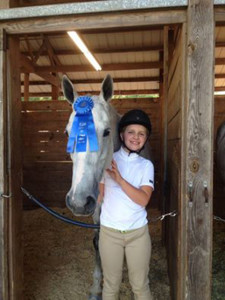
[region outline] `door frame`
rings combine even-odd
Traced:
[[[197,6],[193,0],[189,0],[188,10],[184,8],[167,10],[139,10],[135,12],[129,11],[118,12],[113,10],[109,13],[97,13],[89,15],[63,15],[52,17],[27,16],[25,19],[7,20],[0,25],[0,30],[6,32],[9,48],[7,58],[0,47],[0,68],[3,73],[3,66],[7,59],[7,84],[4,74],[0,87],[0,97],[5,101],[5,91],[3,87],[7,85],[8,112],[8,127],[9,131],[7,135],[9,150],[9,176],[8,180],[9,190],[13,196],[9,203],[9,213],[2,215],[7,199],[1,199],[0,213],[4,218],[0,228],[0,233],[3,237],[0,242],[0,252],[5,253],[5,245],[14,251],[11,257],[5,258],[3,263],[8,267],[9,281],[4,281],[1,272],[0,277],[5,287],[11,282],[9,286],[10,300],[23,299],[17,296],[21,293],[20,288],[22,273],[21,252],[16,256],[16,249],[20,249],[21,245],[20,230],[15,230],[17,223],[21,228],[22,204],[20,191],[21,177],[21,148],[16,151],[21,142],[20,137],[15,134],[20,126],[20,121],[18,115],[20,94],[19,77],[19,55],[17,50],[14,54],[18,57],[17,63],[13,57],[13,47],[18,46],[17,35],[24,33],[49,32],[64,30],[92,29],[101,27],[108,28],[123,26],[161,25],[186,24],[188,29],[187,42],[187,53],[192,50],[192,55],[188,55],[186,62],[185,87],[185,104],[183,123],[184,142],[182,144],[182,153],[186,154],[182,162],[181,180],[182,184],[181,203],[183,203],[182,211],[178,213],[179,223],[183,225],[183,239],[178,245],[182,254],[181,263],[182,265],[179,284],[183,294],[183,299],[196,299],[189,296],[199,292],[192,287],[197,286],[193,279],[197,279],[202,287],[202,280],[195,273],[194,278],[191,272],[192,257],[190,250],[195,244],[191,237],[192,223],[189,221],[194,219],[196,213],[201,215],[203,209],[198,210],[198,204],[204,203],[201,184],[200,192],[193,192],[193,210],[189,206],[189,195],[188,182],[192,179],[195,189],[199,188],[195,179],[201,172],[194,176],[190,168],[193,158],[189,151],[192,138],[190,117],[193,111],[190,105],[192,102],[191,95],[196,92],[196,82],[192,76],[198,73],[196,69],[194,74],[191,66],[195,63],[200,64],[195,55],[201,53],[202,48],[192,49],[190,42],[194,36],[194,29],[191,25],[198,16],[197,12],[203,17],[210,5],[210,26],[212,26],[213,5],[210,0],[200,0]],[[211,115],[213,84],[209,84],[206,88],[207,92],[198,87],[200,100],[206,92],[208,108],[202,114],[200,120],[201,125],[208,116],[211,121],[207,128],[207,137],[211,141],[207,151],[207,170],[211,170],[212,162],[211,147],[213,143],[212,132],[213,122]],[[205,177],[204,180],[208,182],[209,204],[207,211],[204,206],[204,219],[200,218],[206,229],[206,233],[209,233],[207,240],[207,257],[200,267],[205,270],[204,264],[208,266],[207,271],[211,269],[211,263],[212,225],[210,220],[207,225],[205,220],[212,217],[212,181]],[[213,78],[213,69],[206,68],[210,58],[210,67],[212,67],[212,50],[209,55],[203,58],[204,70],[208,72],[208,78]],[[211,285],[210,273],[204,277],[204,283],[207,287],[207,295],[202,299],[207,299]],[[0,285],[0,295],[5,293],[3,299],[8,300],[8,292]],[[5,141],[1,138],[0,154],[4,162],[3,149]],[[1,187],[5,192],[5,179],[1,177]],[[196,233],[200,243],[202,237],[198,229]],[[200,35],[197,42],[206,42]],[[201,29],[201,19],[196,25]],[[1,124],[0,128],[4,124],[6,120],[0,120]],[[15,152],[18,163],[12,157]],[[9,233],[5,231],[5,226],[9,226]],[[198,101],[194,101],[195,110]],[[214,38],[210,34],[209,41]],[[11,242],[10,248],[8,242],[8,238]],[[12,74],[13,67],[16,72]],[[16,257],[20,257],[18,263]],[[211,178],[212,174],[207,175]]]

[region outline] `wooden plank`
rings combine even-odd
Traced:
[[[180,242],[179,238],[180,236],[179,231],[180,231],[179,227],[180,219],[179,217],[167,220],[167,237],[166,235],[167,242],[168,260],[169,270],[171,289],[171,293],[172,299],[179,299],[180,291],[181,287],[179,278],[180,272],[180,265],[181,261],[180,254]],[[168,181],[169,191],[167,199],[166,208],[167,212],[174,211],[179,211],[180,189],[180,179],[181,175],[180,165],[181,144],[179,140],[174,140],[172,141],[168,141],[168,172],[169,176]]]
[[[179,37],[176,42],[177,48],[176,46],[173,52],[172,61],[171,60],[170,65],[169,74],[170,74],[168,79],[169,85],[170,85],[174,75],[176,69],[176,71],[178,70],[177,66],[179,59],[181,56],[182,46],[179,39],[181,38],[180,34]],[[179,32],[181,32],[180,30]]]
[[[121,63],[103,64],[101,65],[102,69],[102,71],[111,71],[128,70],[151,69],[155,69],[162,68],[162,62],[160,61],[146,61],[148,62],[127,63]],[[59,72],[67,73],[68,72],[82,72],[95,71],[95,70],[92,65],[88,64],[84,65],[78,64],[80,65],[74,65],[70,65],[40,66],[35,66],[34,69],[34,73],[40,74],[52,72],[56,73]],[[25,71],[30,71],[26,69]]]
[[[181,112],[180,110],[168,124],[168,140],[177,140],[181,138]]]
[[[76,30],[88,29],[105,28],[123,27],[127,27],[140,26],[168,24],[175,24],[182,23],[186,21],[186,11],[178,10],[155,11],[149,10],[151,11],[130,12],[110,14],[101,15],[101,17],[98,16],[95,10],[95,15],[81,16],[67,16],[61,17],[47,18],[31,18],[31,20],[18,20],[13,22],[8,21],[4,23],[4,27],[6,31],[10,34],[15,34],[38,33],[42,32],[43,34],[48,32]],[[3,15],[1,13],[1,18]]]
[[[1,77],[0,86],[0,194],[8,194],[7,185],[6,167],[7,161],[5,153],[6,119],[6,75],[6,64],[5,66],[6,58],[6,47],[5,32],[2,30],[0,30],[0,79]],[[8,231],[8,213],[7,209],[8,207],[7,202],[8,202],[7,198],[0,197],[0,299],[9,300],[8,287],[8,239],[7,235]]]
[[[26,101],[26,103],[29,99],[29,73],[25,73],[24,76],[24,101]]]
[[[169,67],[169,76],[170,80],[168,84],[167,118],[167,125],[168,133],[167,131],[168,163],[168,170],[167,179],[168,188],[167,197],[165,205],[166,211],[171,211],[176,210],[178,213],[176,219],[170,219],[166,221],[166,243],[168,255],[168,263],[171,287],[171,293],[172,299],[182,299],[182,287],[183,281],[181,269],[182,262],[181,247],[183,239],[181,232],[181,216],[180,212],[181,202],[180,196],[181,192],[181,147],[182,113],[182,102],[184,101],[183,90],[183,84],[184,78],[180,75],[184,73],[184,60],[185,30],[183,26],[180,30],[179,37],[176,41],[173,52],[170,57],[169,63],[173,67]]]
[[[181,87],[182,69],[182,55],[181,57],[178,61],[177,67],[175,72],[174,73],[173,81],[171,83],[169,87],[169,91],[168,92],[169,96],[168,109],[171,111],[169,112],[173,111],[175,112],[179,110],[180,108],[180,101],[179,97],[181,92]],[[171,115],[172,116],[174,113],[171,114]]]
[[[22,102],[22,112],[23,110],[34,111],[43,111],[48,110],[46,111],[52,110],[57,111],[59,110],[72,111],[72,108],[70,104],[66,101],[58,101],[55,103],[54,103],[51,101],[31,101],[29,102]]]
[[[187,114],[186,147],[184,160],[184,164],[186,168],[184,192],[183,199],[189,200],[188,184],[191,182],[193,186],[192,191],[192,202],[187,208],[187,262],[185,286],[185,299],[202,299],[207,300],[211,299],[212,246],[212,216],[213,172],[213,126],[214,102],[213,98],[214,82],[214,18],[213,1],[209,0],[199,0],[197,4],[195,0],[190,0],[188,8],[188,33],[187,37],[188,41],[187,72],[187,97],[188,101]],[[204,184],[207,184],[208,198],[208,206],[206,203],[206,199],[204,195]]]
[[[101,3],[93,2],[91,1],[88,6],[84,3],[75,3],[71,4],[65,3],[61,5],[48,5],[22,8],[18,9],[3,10],[1,15],[0,20],[19,19],[31,18],[33,19],[39,17],[59,16],[76,15],[82,14],[103,13],[131,11],[132,10],[136,11],[146,9],[155,8],[187,6],[187,0],[172,0],[168,1],[158,0],[145,0],[140,3],[135,1],[129,2],[125,0],[121,0],[117,1],[101,1]],[[171,24],[175,21],[171,20]],[[179,23],[178,21],[174,23]]]
[[[67,112],[61,111],[44,111],[42,112],[30,112],[22,114],[24,122],[28,122],[26,123],[32,122],[32,120],[33,120],[35,124],[38,120],[41,123],[46,121],[47,122],[51,117],[51,122],[57,122],[61,121],[65,122],[66,125],[69,118],[71,112],[65,111]]]
[[[23,290],[23,256],[22,233],[22,200],[20,187],[21,187],[22,172],[21,141],[21,133],[20,114],[21,110],[20,83],[19,58],[19,40],[13,36],[8,38],[9,47],[7,60],[8,64],[7,71],[8,72],[7,77],[9,79],[7,84],[8,104],[8,126],[9,130],[8,135],[9,150],[8,148],[9,158],[9,190],[12,196],[9,200],[9,266],[10,270],[9,275],[9,279],[10,299],[15,300],[24,298],[22,297]]]

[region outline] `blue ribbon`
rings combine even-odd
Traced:
[[[89,145],[90,151],[98,151],[99,147],[98,146],[98,142],[92,113],[92,109],[94,106],[93,100],[90,97],[84,96],[77,98],[76,102],[73,104],[73,108],[76,112],[73,122],[67,146],[67,153],[73,153],[74,151],[79,152],[86,152],[87,138],[89,141]]]

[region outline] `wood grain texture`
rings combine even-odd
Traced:
[[[166,208],[166,212],[177,211],[178,215],[174,218],[166,220],[166,244],[168,256],[168,264],[171,287],[171,293],[172,299],[180,300],[182,295],[183,275],[181,271],[182,267],[182,251],[181,253],[183,238],[181,224],[182,220],[181,201],[181,176],[182,172],[181,167],[181,153],[182,142],[181,138],[182,126],[182,114],[184,97],[183,93],[184,87],[184,75],[184,66],[183,61],[184,61],[185,30],[181,27],[178,31],[178,37],[174,45],[174,50],[170,56],[168,71],[167,108],[166,107],[167,133],[167,164],[168,168],[167,173],[167,180],[168,188],[165,206]],[[168,49],[170,49],[172,45],[168,44]]]
[[[5,35],[3,30],[0,30],[0,79],[1,77],[0,86],[0,194],[7,194],[7,183],[6,168],[5,145],[6,119],[6,89],[5,64],[6,60],[5,41]],[[8,254],[8,239],[7,235],[8,227],[8,207],[7,203],[8,201],[6,198],[0,197],[0,299],[8,300]]]
[[[211,290],[212,236],[212,204],[213,182],[212,178],[213,170],[213,119],[214,109],[213,90],[214,68],[214,20],[213,1],[209,0],[201,0],[197,1],[191,0],[188,7],[188,31],[187,35],[188,41],[187,72],[187,98],[188,102],[187,113],[186,156],[185,160],[186,170],[186,179],[187,231],[187,270],[185,286],[185,300],[202,299],[207,300],[211,299]],[[188,183],[193,182],[192,196],[193,204],[189,207],[188,190]],[[206,183],[209,195],[209,202],[208,207],[205,202],[204,191],[204,182]],[[192,167],[197,163],[199,167],[196,169]]]
[[[7,97],[8,131],[7,135],[8,141],[8,146],[9,164],[8,168],[9,184],[9,191],[12,195],[10,199],[8,199],[9,207],[9,275],[9,279],[10,299],[15,300],[22,299],[23,287],[23,260],[22,237],[22,198],[21,194],[22,164],[21,153],[22,149],[21,144],[21,118],[20,114],[21,110],[20,83],[19,58],[19,40],[15,37],[9,37],[9,49],[7,55],[7,76],[8,80],[7,85]]]
[[[46,32],[65,31],[74,30],[89,29],[123,27],[127,27],[152,25],[181,23],[186,21],[186,12],[181,10],[172,10],[158,11],[150,10],[152,11],[116,13],[98,14],[83,16],[71,16],[43,18],[32,18],[29,20],[23,20],[9,21],[2,23],[7,33],[14,34],[20,34],[40,32],[44,33]]]

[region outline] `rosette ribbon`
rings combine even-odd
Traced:
[[[94,106],[93,100],[89,97],[85,96],[80,96],[82,97],[77,98],[73,105],[73,109],[75,110],[76,114],[75,114],[71,130],[68,141],[67,148],[67,153],[80,152],[86,152],[87,144],[87,138],[89,142],[89,148],[91,152],[95,152],[99,149],[98,145],[98,141],[95,127],[92,113],[92,109]]]

